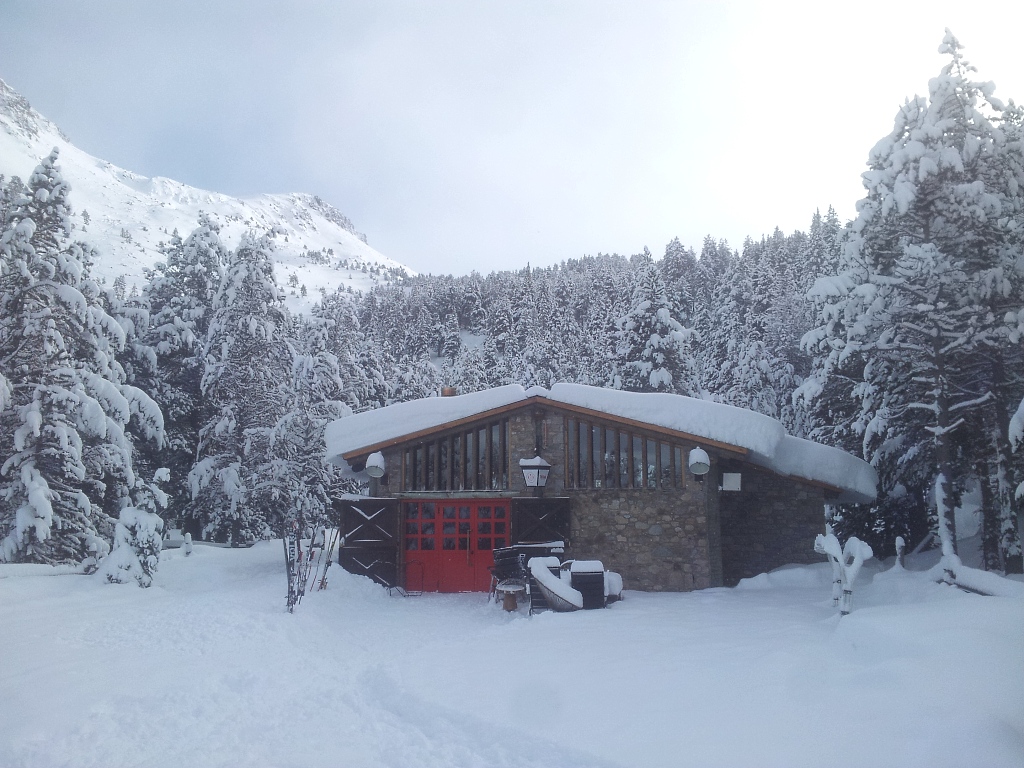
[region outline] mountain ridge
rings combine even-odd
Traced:
[[[210,216],[221,225],[221,235],[227,247],[233,248],[248,228],[276,233],[275,275],[286,292],[289,310],[307,313],[322,294],[340,289],[362,290],[415,273],[372,248],[347,216],[317,195],[306,193],[268,194],[241,198],[201,189],[163,176],[147,177],[95,157],[76,147],[57,125],[30,106],[29,101],[0,78],[0,175],[26,180],[40,160],[55,147],[59,149],[61,171],[70,186],[75,228],[72,236],[94,246],[99,253],[93,271],[101,281],[109,284],[123,275],[126,286],[141,289],[148,271],[162,259],[160,248],[176,230],[183,238],[197,226],[200,212]]]

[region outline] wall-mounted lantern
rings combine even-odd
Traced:
[[[551,465],[545,460],[538,455],[530,459],[520,459],[519,464],[523,472],[526,487],[543,489],[546,485],[549,476]]]
[[[385,474],[386,466],[384,457],[381,452],[376,452],[369,455],[366,461],[365,468],[366,473],[372,478],[381,478]]]
[[[711,463],[709,455],[704,449],[698,447],[690,450],[688,463],[689,469],[696,476],[701,477],[707,474],[711,467]]]

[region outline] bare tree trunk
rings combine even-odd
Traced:
[[[992,465],[984,459],[978,459],[975,464],[975,471],[980,485],[981,495],[981,523],[983,567],[987,570],[1001,570],[1000,540],[1002,531],[1002,524],[998,497],[995,491],[995,480],[992,470]]]
[[[933,339],[933,350],[935,369],[936,424],[935,433],[935,457],[937,473],[935,484],[935,498],[938,521],[938,532],[942,546],[943,557],[957,555],[955,512],[956,504],[953,477],[951,426],[951,416],[941,335],[937,329]]]

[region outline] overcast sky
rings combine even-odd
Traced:
[[[348,215],[379,251],[419,271],[457,274],[553,263],[586,254],[650,250],[659,257],[673,236],[698,249],[706,233],[739,246],[745,236],[807,228],[814,209],[833,205],[843,219],[853,217],[868,150],[887,133],[904,98],[923,92],[946,60],[936,51],[947,25],[959,37],[981,77],[996,82],[996,95],[1024,102],[1023,12],[1019,1],[807,3],[475,0],[460,2],[393,1],[187,2],[0,0],[0,76],[61,127],[81,149],[128,169],[234,195],[297,191],[317,193]]]

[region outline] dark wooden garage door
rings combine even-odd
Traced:
[[[337,500],[334,504],[340,527],[339,564],[346,570],[355,574],[368,576],[384,586],[391,587],[398,585],[399,508],[396,499],[367,498],[355,500]]]
[[[534,543],[561,540],[568,544],[570,532],[570,500],[566,498],[539,498],[521,497],[512,500],[512,543]]]

